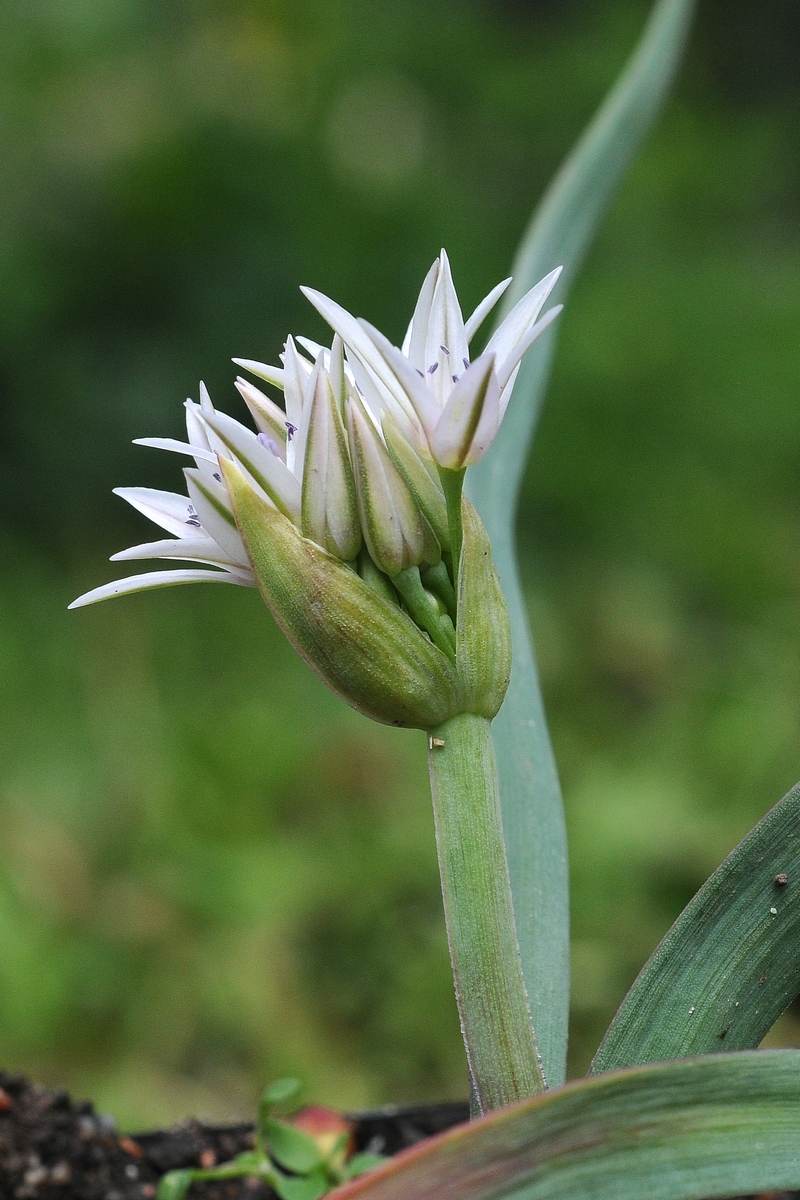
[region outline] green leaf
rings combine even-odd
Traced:
[[[320,1172],[304,1178],[279,1176],[270,1180],[270,1184],[282,1200],[317,1200],[331,1190],[330,1186],[324,1174]]]
[[[594,1060],[593,1072],[670,1058],[756,1047],[792,999],[800,992],[800,788],[799,784],[768,813],[713,874],[677,920],[641,972],[615,1018]]]
[[[172,1170],[164,1175],[159,1182],[156,1200],[184,1200],[193,1179],[194,1173],[192,1169]]]
[[[272,1156],[280,1165],[297,1174],[305,1175],[319,1167],[322,1161],[322,1156],[316,1143],[308,1134],[289,1124],[271,1119],[265,1119],[263,1126],[263,1134],[268,1143]]]
[[[346,1165],[343,1173],[346,1180],[353,1179],[374,1169],[386,1162],[387,1158],[383,1155],[367,1153],[365,1152],[353,1156]]]
[[[265,1089],[260,1102],[262,1108],[266,1106],[270,1107],[284,1103],[298,1094],[302,1086],[301,1081],[295,1078],[283,1078],[274,1082]]]
[[[235,1168],[241,1173],[251,1172],[255,1174],[263,1167],[266,1161],[265,1156],[257,1151],[245,1151],[237,1155],[229,1164],[224,1164],[219,1168],[213,1168],[212,1171],[218,1171],[224,1169]]]
[[[589,1200],[692,1200],[800,1187],[800,1051],[783,1050],[747,1052],[666,1063],[601,1076],[569,1085],[456,1128],[406,1152],[333,1193],[338,1200]]]
[[[487,527],[509,610],[512,630],[513,669],[508,696],[494,724],[502,807],[521,956],[546,1077],[552,1085],[562,1082],[565,1072],[568,1002],[568,892],[566,839],[559,785],[546,725],[515,552],[514,527],[518,492],[548,377],[558,321],[536,343],[524,360],[511,402],[493,450],[469,472],[468,491]],[[556,297],[563,300],[610,200],[662,107],[679,62],[693,7],[693,0],[658,0],[638,46],[621,77],[547,191],[523,239],[513,268],[514,280],[505,298],[503,316],[525,291],[559,263],[565,266]]]

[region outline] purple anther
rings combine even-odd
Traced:
[[[465,369],[468,369],[470,364],[467,358],[463,358],[463,362]]]
[[[281,456],[280,449],[276,442],[265,433],[261,432],[257,435],[257,439],[260,444],[271,451],[275,456],[280,457]]]
[[[448,348],[444,345],[440,345],[440,349],[442,350],[445,355],[449,356],[450,352]]]
[[[287,420],[285,423],[287,431],[287,439],[290,443],[297,430],[297,427]]]
[[[428,374],[433,375],[438,368],[439,363],[433,363],[428,369]]]

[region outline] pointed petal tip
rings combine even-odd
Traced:
[[[243,575],[235,576],[227,571],[192,569],[186,570],[155,571],[128,577],[98,587],[80,596],[68,605],[68,610],[79,608],[110,598],[145,590],[198,582],[223,582],[249,586]]]

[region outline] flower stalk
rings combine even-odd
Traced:
[[[483,1113],[538,1093],[546,1086],[535,1038],[521,965],[502,830],[495,758],[489,719],[463,712],[430,731],[428,759],[447,932],[461,1026],[467,1052],[475,1106]]]
[[[449,538],[451,549],[455,587],[458,587],[458,572],[462,546],[463,535],[461,517],[461,500],[466,469],[452,470],[439,466],[439,475],[446,505]]]

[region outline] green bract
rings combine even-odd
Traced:
[[[435,646],[403,610],[372,587],[351,568],[302,535],[289,520],[256,491],[236,464],[226,461],[222,465],[238,528],[264,599],[286,636],[323,681],[353,708],[383,723],[431,730],[462,711],[492,718],[501,704],[510,672],[510,642],[507,616],[483,525],[468,500],[463,501],[465,539],[459,593],[459,609],[473,621],[473,628],[458,634],[455,662]]]

